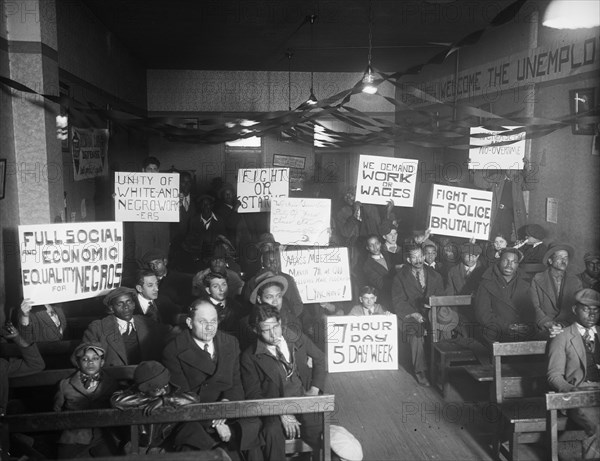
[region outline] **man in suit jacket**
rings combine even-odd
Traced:
[[[246,398],[251,399],[261,399],[318,395],[324,388],[326,376],[326,364],[324,354],[303,334],[291,337],[282,327],[280,314],[276,307],[265,304],[259,304],[254,307],[250,322],[259,337],[256,343],[244,351],[241,358],[242,376]],[[265,440],[264,456],[269,460],[285,460],[285,438],[295,438],[299,436],[318,452],[322,433],[320,421],[316,414],[296,415],[290,414],[263,418],[263,433]],[[312,369],[308,367],[308,357],[312,358]]]
[[[428,315],[426,307],[430,296],[444,295],[445,291],[441,275],[431,268],[423,266],[423,252],[420,246],[414,245],[407,245],[405,251],[407,264],[402,267],[396,274],[393,280],[392,290],[393,304],[396,312],[403,325],[403,333],[406,334],[411,353],[414,372],[418,383],[423,386],[430,386],[426,374],[428,367],[424,347],[424,332],[428,323]]]
[[[447,287],[449,294],[456,295],[473,295],[477,290],[482,276],[485,271],[485,267],[479,260],[482,250],[481,246],[474,244],[466,243],[461,246],[461,263],[451,267],[448,273]]]
[[[549,344],[547,377],[550,388],[555,391],[566,392],[600,387],[600,343],[597,323],[600,316],[600,293],[590,289],[582,289],[577,292],[575,296],[577,304],[572,308],[576,321],[551,340]],[[583,442],[583,459],[600,459],[600,407],[569,409],[567,415],[583,428],[587,435]]]
[[[162,362],[168,369],[171,374],[171,382],[182,391],[196,394],[201,402],[233,401],[244,399],[244,393],[240,377],[238,341],[234,337],[217,330],[218,322],[217,310],[208,300],[198,299],[191,305],[186,321],[187,329],[173,339],[164,349]],[[211,422],[190,422],[181,426],[175,437],[175,446],[180,450],[192,449],[201,450],[216,449],[221,445],[234,455],[237,450],[246,450],[248,459],[260,459],[259,420],[251,418],[237,421],[217,420]]]
[[[155,322],[144,316],[134,315],[136,291],[126,287],[120,287],[111,291],[103,300],[109,311],[109,315],[102,319],[93,321],[84,332],[82,342],[98,343],[106,352],[105,359],[105,366],[114,366],[133,365],[145,360],[157,360],[160,356],[163,347],[168,338],[170,328],[166,325]]]
[[[139,315],[143,315],[156,322],[162,322],[162,316],[159,309],[157,300],[159,291],[158,284],[158,280],[155,273],[149,269],[141,269],[137,272],[136,279],[136,284],[135,288],[137,292],[134,314]]]
[[[574,321],[572,307],[575,301],[575,293],[582,288],[581,280],[567,271],[569,259],[573,257],[574,249],[569,245],[557,244],[550,247],[543,258],[544,263],[548,265],[548,269],[535,275],[531,283],[530,290],[531,300],[535,309],[537,326],[545,336],[554,336]]]
[[[392,281],[396,271],[392,255],[388,252],[381,252],[381,243],[377,235],[371,235],[367,238],[366,247],[368,253],[363,265],[362,270],[364,285],[372,286],[378,290],[380,303],[386,310],[393,310],[391,299],[391,293]]]
[[[536,336],[535,319],[534,311],[528,291],[529,285],[518,268],[523,255],[519,250],[512,248],[507,248],[502,250],[499,262],[488,268],[484,273],[474,300],[475,316],[483,330],[483,341],[488,344],[498,341],[504,342],[533,340]]]
[[[34,307],[29,299],[24,299],[21,304],[18,321],[18,328],[20,333],[26,341],[31,342],[60,341],[63,339],[67,325],[66,317],[60,304],[47,304]]]

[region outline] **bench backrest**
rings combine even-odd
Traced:
[[[527,341],[521,342],[501,343],[497,342],[493,343],[495,402],[501,404],[504,400],[537,396],[542,397],[546,384],[546,341]],[[503,359],[507,357],[519,357],[523,359],[512,359],[503,364]]]
[[[56,386],[61,380],[70,377],[76,370],[73,368],[64,369],[46,370],[35,374],[27,376],[12,378],[9,380],[10,388],[40,387],[43,386]],[[104,367],[103,369],[108,375],[117,380],[133,380],[133,374],[137,365],[130,365],[128,366],[122,366]]]
[[[80,340],[65,340],[61,341],[55,341],[37,342],[36,344],[42,356],[51,356],[62,355],[68,358],[80,343]],[[13,343],[0,344],[0,357],[21,357],[20,347]]]
[[[129,409],[123,410],[111,409],[72,411],[60,413],[50,412],[4,416],[0,418],[0,426],[2,433],[2,446],[8,447],[8,433],[20,432],[24,433],[63,430],[90,427],[90,422],[95,427],[111,427],[131,425],[132,449],[134,453],[138,451],[137,438],[138,431],[137,426],[141,424],[163,423],[270,416],[288,414],[313,413],[323,413],[323,457],[326,461],[330,460],[329,422],[329,413],[335,410],[334,395],[315,396],[208,403],[192,404],[177,408],[160,408],[149,415],[144,415],[142,409]]]
[[[437,312],[439,307],[446,306],[450,307],[465,306],[471,306],[472,302],[472,295],[454,295],[452,296],[431,296],[429,299],[429,304],[431,307],[431,319],[432,341],[434,343],[438,342],[440,337],[439,330],[439,326],[437,318]]]
[[[546,394],[546,409],[548,410],[547,419],[547,429],[550,434],[550,448],[552,461],[558,461],[558,410],[566,410],[576,408],[595,407],[600,406],[600,389],[585,390],[562,393],[556,393],[552,392]]]

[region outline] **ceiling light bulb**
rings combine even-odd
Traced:
[[[544,17],[543,25],[547,27],[559,29],[567,29],[590,28],[600,26],[600,1],[596,0],[553,0],[547,8]]]
[[[377,91],[377,86],[374,85],[374,77],[371,68],[369,67],[362,81],[363,85],[362,92],[364,93],[371,94],[375,94]]]
[[[314,96],[314,92],[313,88],[311,88],[310,93],[310,95],[307,101],[306,100],[306,104],[311,105],[311,106],[317,104],[318,101],[315,95]]]

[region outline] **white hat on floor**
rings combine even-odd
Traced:
[[[363,455],[361,444],[348,430],[341,426],[334,425],[330,425],[330,446],[332,451],[343,461],[362,461]]]

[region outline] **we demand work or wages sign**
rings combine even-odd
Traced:
[[[429,227],[434,234],[469,238],[473,237],[482,240],[488,240],[490,230],[492,199],[493,193],[489,191],[462,188],[433,184],[432,199],[430,210]]]
[[[482,127],[472,127],[470,130],[470,146],[478,146],[469,148],[469,161],[468,168],[485,170],[490,169],[521,170],[524,166],[525,151],[526,147],[525,131],[518,131],[521,127],[512,127],[512,126],[503,131],[498,131],[488,130]]]
[[[257,168],[255,169],[239,169],[238,174],[237,191],[238,199],[241,203],[238,212],[243,213],[271,211],[271,199],[279,197],[287,197],[289,194],[289,168]]]
[[[274,198],[272,202],[270,220],[270,229],[276,241],[286,245],[329,246],[331,205],[331,199],[317,199],[287,198]]]
[[[281,264],[282,272],[289,274],[295,279],[303,303],[331,302],[351,300],[352,296],[348,252],[346,247],[319,247],[307,248],[289,249],[281,252]]]
[[[362,203],[384,205],[392,199],[395,206],[408,207],[413,206],[417,176],[418,160],[376,156],[361,155],[359,161],[357,184],[355,199]]]
[[[395,315],[374,315],[372,316],[332,316],[327,318],[327,328],[328,372],[364,371],[371,370],[398,370],[398,346],[397,319]]]
[[[145,173],[115,172],[115,221],[149,222],[179,222],[179,173]]]
[[[104,295],[114,288],[119,287],[121,282],[123,259],[123,224],[119,222],[87,222],[38,225],[23,225],[18,228],[20,245],[21,271],[24,298],[30,298],[34,305],[49,303],[55,303],[88,298]]]

